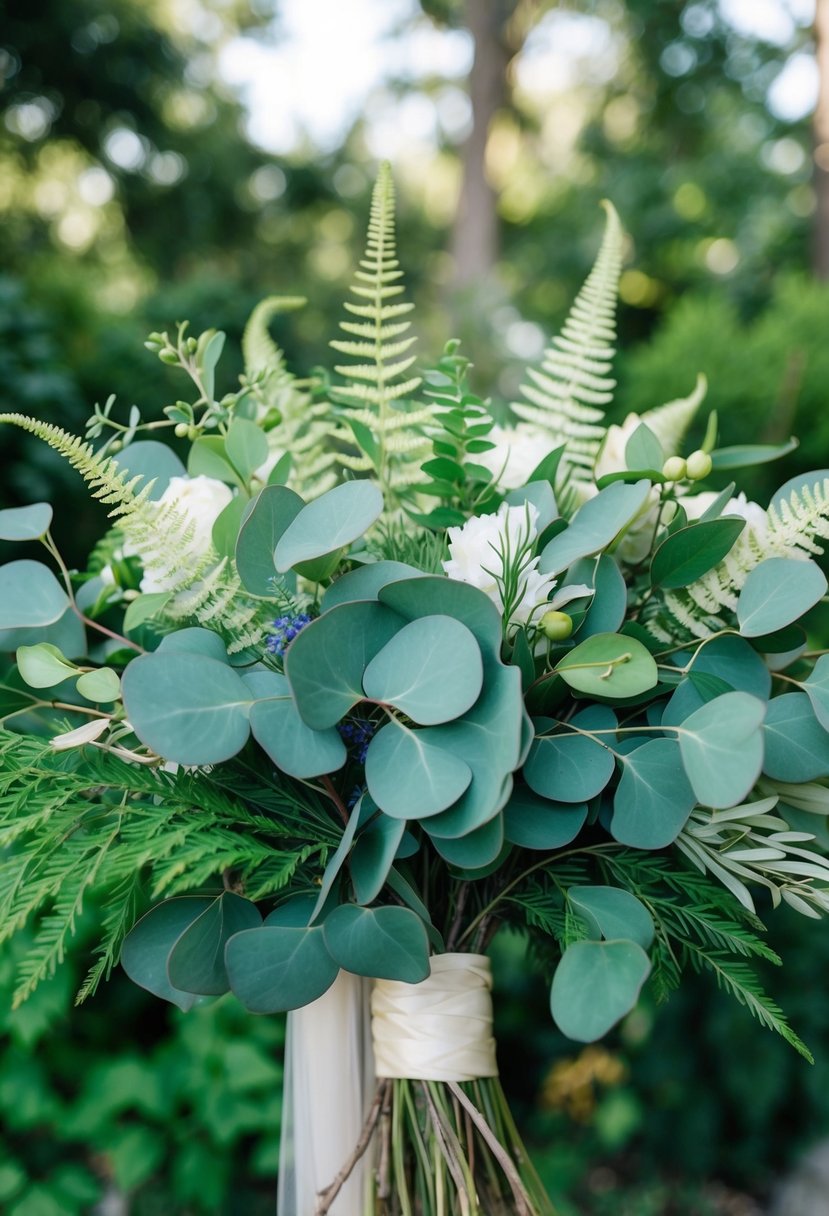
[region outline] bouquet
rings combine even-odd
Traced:
[[[0,511],[0,537],[46,550],[0,566],[0,646],[4,659],[0,745],[0,931],[5,938],[31,922],[37,933],[19,972],[19,1001],[57,967],[87,895],[101,895],[100,946],[78,999],[88,997],[119,960],[131,980],[183,1009],[230,991],[252,1013],[290,1012],[281,1216],[548,1213],[552,1210],[519,1139],[497,1076],[487,946],[502,927],[523,934],[551,985],[551,1015],[563,1035],[582,1043],[599,1039],[634,1008],[645,982],[662,998],[689,968],[708,970],[765,1025],[809,1054],[752,972],[752,958],[774,959],[757,913],[785,902],[812,919],[829,909],[829,865],[820,846],[829,805],[829,656],[810,647],[801,621],[828,590],[816,558],[829,531],[829,476],[823,471],[789,480],[764,508],[706,478],[784,455],[793,446],[718,448],[714,413],[699,447],[683,455],[686,434],[706,394],[703,378],[689,396],[606,426],[623,233],[611,206],[598,259],[564,326],[508,411],[475,394],[456,341],[420,375],[395,246],[393,181],[383,165],[374,190],[366,251],[356,274],[332,371],[297,379],[268,330],[272,317],[302,306],[301,298],[269,297],[254,310],[243,339],[245,371],[233,392],[216,392],[222,332],[152,334],[146,346],[187,376],[193,389],[152,421],[96,407],[84,439],[18,413],[0,417],[42,439],[73,465],[112,521],[82,571],[68,569],[50,532],[52,508],[44,503]]]

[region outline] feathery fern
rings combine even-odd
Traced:
[[[552,438],[551,447],[567,443],[564,460],[572,469],[572,478],[588,481],[605,433],[603,424],[604,408],[611,402],[615,381],[609,375],[615,351],[615,312],[623,252],[623,233],[617,213],[609,202],[604,202],[607,218],[604,238],[594,266],[575,302],[560,334],[554,338],[545,353],[540,369],[528,369],[529,382],[521,388],[525,401],[513,402],[511,408],[519,418],[547,432]]]
[[[111,457],[99,457],[90,444],[56,426],[18,414],[0,414],[0,423],[14,424],[41,439],[60,454],[81,474],[93,496],[110,508],[109,512],[128,544],[140,554],[145,570],[172,589],[162,612],[172,620],[194,620],[223,634],[233,652],[258,644],[267,628],[267,614],[261,603],[246,595],[231,563],[214,553],[195,556],[192,547],[194,526],[172,506],[161,508],[149,498],[151,483],[137,490],[139,476],[133,477]]]
[[[676,399],[649,410],[641,415],[641,421],[647,425],[659,441],[666,457],[679,453],[686,433],[707,393],[707,378],[699,373],[694,389],[688,396]]]
[[[307,381],[299,381],[287,368],[284,353],[271,336],[268,326],[274,316],[303,307],[306,302],[303,297],[271,296],[262,300],[254,309],[247,323],[242,340],[244,367],[243,384],[248,386],[264,415],[274,409],[282,417],[268,434],[278,447],[291,456],[292,468],[289,484],[307,498],[317,497],[335,485],[337,480],[337,457],[330,443],[330,404],[326,401],[314,401]]]
[[[337,828],[305,788],[300,799],[289,786],[271,787],[265,774],[257,774],[254,786],[246,786],[244,772],[227,772],[226,780],[233,790],[182,772],[174,775],[128,763],[106,753],[55,753],[44,740],[0,731],[0,846],[12,850],[0,873],[0,943],[37,916],[38,938],[21,965],[16,1001],[23,1001],[60,962],[85,898],[94,891],[106,893],[107,908],[98,958],[79,994],[87,996],[112,966],[145,886],[153,897],[170,896],[207,886],[221,888],[220,873],[231,869],[251,899],[264,898],[283,888],[307,861],[325,856],[339,838]],[[24,852],[15,854],[15,843],[25,844]]]
[[[763,560],[773,557],[800,558],[823,554],[823,548],[818,539],[829,539],[829,477],[792,491],[785,499],[769,507],[762,526],[747,526],[726,558],[712,570],[682,591],[668,592],[663,605],[673,621],[660,624],[659,616],[649,626],[661,640],[677,640],[677,624],[685,638],[703,638],[722,628],[729,616],[735,611],[739,594],[748,576]]]
[[[340,328],[350,337],[331,341],[334,350],[359,362],[336,365],[335,372],[344,379],[331,393],[340,408],[336,411],[346,425],[338,427],[334,438],[360,447],[360,455],[341,454],[339,458],[346,467],[361,472],[374,470],[383,488],[401,491],[422,478],[419,467],[430,451],[423,430],[432,415],[427,408],[407,408],[405,401],[421,384],[420,378],[409,374],[416,358],[409,351],[417,338],[408,334],[411,322],[405,319],[414,306],[400,298],[404,292],[395,247],[395,197],[390,165],[382,163],[373,192],[366,250],[350,290],[359,302],[346,301],[344,308],[355,319],[340,321]]]

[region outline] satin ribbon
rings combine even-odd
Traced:
[[[380,1077],[443,1081],[466,1081],[498,1075],[492,1026],[491,971],[489,959],[482,954],[454,953],[432,957],[430,976],[418,985],[386,980],[375,981],[371,999],[372,1033],[376,1075]]]

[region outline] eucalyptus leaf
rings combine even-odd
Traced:
[[[274,551],[277,543],[288,527],[305,506],[302,498],[284,485],[268,485],[258,494],[241,525],[236,543],[235,558],[238,574],[245,588],[252,593],[265,596],[273,595],[275,578]]]
[[[22,678],[30,688],[49,688],[62,682],[78,672],[76,665],[68,661],[57,647],[48,643],[39,643],[31,646],[21,646],[17,649],[16,658],[18,669]]]
[[[416,984],[428,977],[430,972],[428,939],[423,921],[410,909],[394,906],[382,906],[372,910],[355,904],[344,904],[336,908],[326,917],[323,927],[325,943],[332,957],[347,971],[372,978],[395,980]]]
[[[13,542],[35,540],[43,536],[49,529],[53,515],[52,507],[44,502],[17,508],[0,509],[0,540]]]
[[[654,659],[642,643],[630,636],[610,633],[594,635],[579,644],[559,661],[555,671],[571,687],[580,692],[602,697],[623,699],[636,696],[655,687],[658,681],[658,670]]]
[[[559,574],[580,558],[591,555],[607,548],[618,534],[634,519],[646,502],[651,486],[649,481],[639,481],[632,485],[616,483],[602,490],[579,508],[568,528],[550,541],[542,552],[539,565],[542,574]]]
[[[615,766],[614,754],[609,745],[614,736],[601,739],[569,731],[565,728],[565,733],[555,734],[538,738],[533,745],[524,768],[524,777],[533,792],[556,801],[574,803],[585,802],[599,794],[611,780]]]
[[[185,897],[168,900],[156,906],[140,919],[124,939],[121,951],[121,965],[131,980],[139,986],[186,1011],[192,1007],[196,999],[194,994],[177,989],[171,984],[167,974],[167,959],[176,942],[213,902],[210,898]]]
[[[300,1008],[315,1000],[326,992],[336,978],[339,968],[326,947],[321,927],[290,927],[272,923],[235,933],[225,946],[225,964],[231,989],[249,1012],[268,1014]]]
[[[588,578],[582,578],[581,564],[571,568],[567,580],[572,583],[589,582],[594,590],[593,597],[584,619],[578,630],[578,641],[598,634],[616,632],[624,622],[627,605],[627,588],[619,565],[611,555],[602,553],[597,559],[586,559],[585,565],[589,564],[594,567]]]
[[[255,739],[280,770],[293,777],[304,779],[324,775],[339,770],[346,763],[347,753],[342,739],[335,728],[316,730],[308,726],[300,717],[287,680],[284,676],[273,672],[244,674],[243,679],[256,699],[250,709],[250,724]]]
[[[139,656],[128,665],[122,679],[122,692],[128,718],[141,741],[166,759],[187,765],[216,764],[231,757],[241,750],[249,736],[248,712],[252,698],[241,677],[223,662],[192,653],[174,652]]]
[[[818,658],[812,671],[802,686],[804,691],[810,699],[815,716],[823,728],[829,732],[829,655],[823,655]]]
[[[267,438],[261,428],[256,423],[236,416],[231,423],[225,437],[225,449],[228,459],[246,482],[254,471],[266,462],[269,454]]]
[[[48,567],[34,560],[22,559],[0,566],[0,630],[38,627],[52,624],[60,619],[69,606],[68,596]]]
[[[775,461],[789,454],[798,447],[798,441],[792,437],[787,442],[777,445],[744,445],[715,449],[711,454],[714,469],[720,471],[751,467]]]
[[[478,643],[468,628],[452,617],[431,614],[406,624],[377,654],[367,666],[363,679],[363,690],[370,700],[393,705],[419,725],[434,725],[458,718],[471,708],[480,694],[483,682],[483,665]]]
[[[435,734],[434,728],[411,730],[393,719],[380,729],[369,744],[365,764],[366,782],[373,799],[386,814],[399,819],[417,819],[432,815],[444,810],[461,797],[472,781],[472,771],[468,764],[452,751],[431,741]]]
[[[503,855],[505,837],[503,816],[499,813],[487,822],[460,836],[449,838],[438,836],[432,836],[433,843],[440,856],[451,865],[462,870],[480,873],[487,870]],[[431,835],[431,821],[426,821],[423,828]]]
[[[753,787],[761,771],[764,751],[762,725],[766,711],[766,703],[747,693],[737,691],[720,696],[704,705],[689,716],[678,730],[681,756],[688,777],[697,799],[702,805],[717,808],[727,808],[741,803]]]
[[[118,675],[112,668],[103,667],[96,670],[84,673],[78,679],[76,683],[76,689],[83,697],[92,702],[103,703],[113,702],[121,696],[121,683]]]
[[[563,847],[574,840],[586,822],[588,809],[586,802],[576,803],[555,802],[538,796],[521,785],[514,790],[504,810],[504,830],[506,840],[521,847],[535,850],[550,851]]]
[[[322,601],[322,609],[323,613],[342,603],[364,600],[377,600],[379,591],[389,583],[423,576],[423,572],[412,566],[396,561],[378,561],[359,567],[336,579],[325,592]]]
[[[406,828],[406,822],[382,814],[357,837],[350,859],[350,871],[357,903],[370,904],[380,893],[400,848]]]
[[[379,602],[342,603],[305,627],[291,643],[285,658],[285,669],[300,715],[308,726],[320,731],[337,724],[357,702],[364,699],[363,676],[369,664],[406,622]]]
[[[565,1036],[578,1042],[592,1042],[599,1039],[636,1006],[642,986],[650,973],[650,962],[643,948],[634,941],[616,940],[612,941],[578,941],[566,949],[554,975],[551,992],[551,1009],[554,1021]]]
[[[330,554],[348,545],[365,533],[381,514],[384,506],[382,493],[372,481],[362,480],[346,482],[329,491],[305,506],[287,528],[277,543],[274,555],[275,568],[281,572]]]
[[[213,547],[220,557],[233,558],[240,528],[248,503],[247,499],[240,494],[232,499],[222,510],[214,522],[211,533]]]
[[[153,483],[148,496],[151,501],[156,501],[163,495],[173,477],[186,477],[185,466],[176,454],[167,444],[154,440],[139,440],[129,444],[115,455],[113,459],[117,467],[127,472],[129,479],[136,477],[140,479],[136,484],[134,490],[136,494],[149,482]]]
[[[622,756],[622,776],[613,797],[613,814],[610,830],[615,839],[620,843],[641,849],[660,849],[671,843],[682,829],[698,800],[684,771],[678,742],[672,739],[656,737]]]
[[[172,986],[177,989],[201,995],[218,995],[228,991],[229,985],[224,959],[224,950],[228,939],[237,932],[261,925],[261,915],[252,902],[230,891],[225,891],[213,901],[176,941],[167,959],[167,976]]]
[[[655,931],[653,919],[644,904],[629,891],[621,888],[609,886],[573,886],[568,889],[567,898],[593,937],[609,940],[623,940],[636,942],[645,951],[653,944]]]
[[[207,628],[194,626],[176,630],[164,636],[158,646],[154,654],[185,653],[199,655],[228,664],[227,647],[220,635]]]
[[[737,605],[737,614],[741,634],[746,637],[757,637],[774,632],[798,620],[820,600],[827,590],[827,580],[821,569],[811,559],[801,560],[788,558],[772,557],[763,561],[750,572],[741,590]]]
[[[795,692],[773,698],[769,704],[765,722],[765,755],[763,770],[768,777],[785,782],[800,783],[816,780],[829,776],[829,735],[816,716],[811,700],[805,693]]]
[[[627,441],[625,449],[625,462],[628,470],[661,469],[665,460],[665,454],[658,438],[645,422],[641,422],[633,432]]]

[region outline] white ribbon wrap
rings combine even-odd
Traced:
[[[373,1096],[374,1074],[370,1042],[368,1002],[370,982],[342,970],[332,987],[316,1002],[288,1014],[277,1216],[314,1216],[318,1193],[330,1185],[352,1153],[360,1135]],[[331,1216],[362,1216],[366,1209],[366,1189],[370,1182],[370,1154],[365,1155],[345,1183],[330,1209]]]
[[[418,985],[382,980],[375,981],[371,1002],[375,1070],[378,1077],[446,1081],[465,1081],[498,1075],[492,1031],[492,978],[489,958],[481,954],[451,953],[432,957],[431,975]]]

